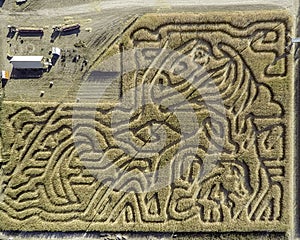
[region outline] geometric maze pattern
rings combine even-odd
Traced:
[[[128,63],[135,66],[136,71],[122,72],[119,80],[115,83],[119,90],[120,102],[99,102],[95,105],[86,103],[43,104],[4,102],[1,116],[3,145],[2,154],[2,198],[0,202],[0,230],[85,230],[108,231],[132,230],[139,231],[239,231],[268,230],[285,231],[289,223],[288,211],[290,194],[288,186],[292,163],[291,136],[292,99],[291,56],[285,51],[291,29],[289,17],[285,12],[267,11],[260,14],[249,12],[241,15],[233,13],[226,15],[218,13],[192,14],[148,14],[140,18],[125,31],[122,38],[114,44],[122,51],[141,48]],[[138,69],[145,61],[147,68]],[[156,184],[161,181],[166,181],[162,186]],[[153,67],[158,61],[161,67]],[[162,65],[169,62],[168,67]]]

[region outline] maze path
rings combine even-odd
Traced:
[[[286,51],[291,25],[288,15],[281,11],[267,11],[257,14],[252,12],[224,15],[220,13],[200,14],[148,14],[139,19],[123,33],[122,38],[112,47],[122,51],[116,71],[113,83],[101,99],[95,90],[105,85],[94,72],[79,91],[80,103],[42,104],[3,102],[1,125],[3,141],[2,154],[4,158],[2,164],[3,199],[0,203],[1,230],[78,230],[117,231],[125,230],[144,231],[240,231],[267,230],[286,231],[289,224],[289,197],[288,182],[291,171],[292,150],[291,146],[292,90],[292,75],[291,56]],[[134,48],[140,48],[130,59],[125,53]],[[126,64],[134,66],[135,71],[126,71]],[[111,102],[109,96],[114,94],[115,98]]]

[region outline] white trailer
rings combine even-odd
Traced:
[[[11,60],[9,61],[13,64],[13,68],[18,69],[40,69],[44,68],[43,58],[45,58],[42,56],[13,56]]]

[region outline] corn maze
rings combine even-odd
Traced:
[[[76,230],[103,231],[251,231],[261,230],[286,231],[290,223],[289,185],[293,153],[291,140],[292,135],[293,101],[292,64],[291,55],[287,52],[288,36],[291,32],[291,21],[287,13],[280,11],[262,11],[233,13],[147,14],[141,17],[125,30],[111,48],[120,54],[119,74],[110,89],[113,100],[97,98],[97,86],[104,85],[95,78],[86,81],[96,87],[89,95],[85,91],[86,101],[65,103],[3,102],[1,118],[2,146],[2,200],[0,204],[0,230],[15,230],[72,231]],[[125,57],[125,52],[134,49],[140,49],[132,59]],[[134,71],[125,71],[125,64],[133,66]]]

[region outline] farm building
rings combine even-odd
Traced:
[[[10,78],[10,72],[2,70],[1,86],[3,89],[5,87],[7,83]]]
[[[7,36],[12,38],[16,32],[18,35],[19,36],[38,36],[42,37],[44,35],[44,31],[43,28],[31,27],[20,27],[18,28],[15,26],[8,25],[9,32]]]
[[[22,27],[15,30],[17,31],[19,36],[41,36],[41,38],[44,34],[43,28],[26,27]]]
[[[44,66],[43,59],[45,58],[42,56],[15,56],[9,61],[13,64],[13,68],[18,69],[42,69]]]
[[[4,79],[9,80],[10,76],[10,73],[7,71],[2,71],[2,79]]]
[[[2,79],[9,80],[10,78],[10,73],[8,71],[4,71],[3,69],[2,74]]]
[[[54,31],[62,32],[66,32],[78,30],[80,29],[80,24],[76,23],[75,24],[67,25],[61,25],[55,26],[53,27]]]
[[[52,54],[58,56],[58,58],[61,54],[61,49],[57,47],[52,47]]]

